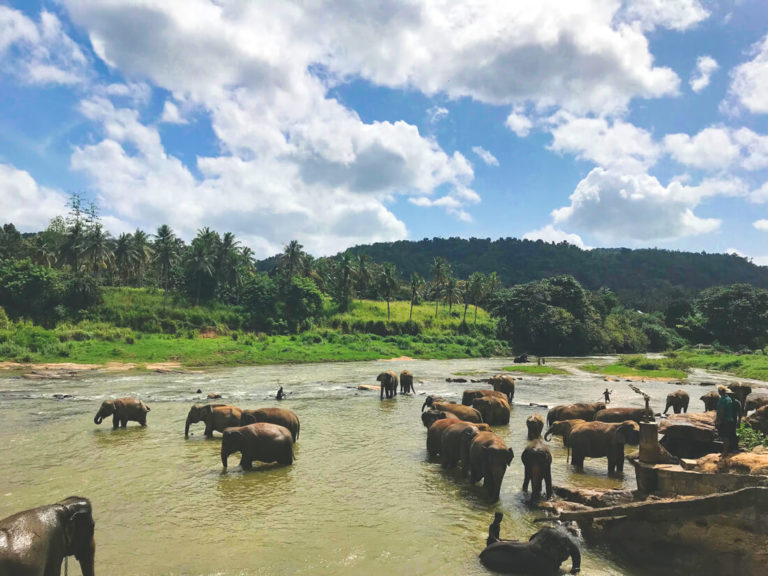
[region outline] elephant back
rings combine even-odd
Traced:
[[[471,406],[479,412],[482,417],[482,421],[492,425],[503,425],[508,424],[510,416],[510,408],[509,404],[505,398],[483,396],[474,400]]]

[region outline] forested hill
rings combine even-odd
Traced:
[[[713,286],[746,283],[768,289],[768,267],[759,267],[740,256],[721,254],[691,253],[654,249],[602,249],[584,250],[566,243],[558,244],[509,238],[492,241],[488,239],[435,238],[418,241],[401,241],[358,246],[346,251],[358,256],[364,253],[378,263],[389,262],[395,265],[402,276],[408,278],[414,272],[430,279],[430,269],[435,257],[443,257],[451,264],[454,275],[465,280],[474,271],[486,273],[496,272],[503,285],[520,284],[561,274],[571,274],[587,288],[593,290],[605,286],[619,294],[623,301],[642,307],[647,310],[659,308],[662,303],[653,301],[660,296],[664,301]]]

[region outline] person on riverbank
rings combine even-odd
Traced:
[[[736,452],[738,444],[738,438],[736,434],[736,430],[738,418],[739,403],[732,398],[730,389],[725,386],[721,385],[718,388],[719,399],[716,408],[716,415],[715,424],[719,435],[723,441],[723,450],[721,456],[724,457],[730,452]]]

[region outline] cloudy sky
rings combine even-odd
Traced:
[[[27,232],[44,228],[51,217],[64,212],[69,192],[78,191],[97,201],[111,234],[169,224],[188,241],[201,226],[234,232],[261,257],[271,255],[296,238],[314,255],[330,254],[354,244],[438,236],[539,238],[588,246],[656,247],[707,252],[735,251],[768,266],[768,0],[308,0],[291,2],[226,0],[0,0],[0,218]]]

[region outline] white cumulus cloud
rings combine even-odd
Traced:
[[[768,231],[768,220],[764,219],[763,219],[753,222],[753,226],[757,229],[763,231]]]
[[[768,34],[762,40],[754,45],[749,53],[753,54],[753,59],[740,65],[733,70],[730,91],[733,97],[750,112],[763,114],[768,113]]]
[[[489,151],[480,146],[473,146],[472,150],[486,165],[493,166],[499,166],[498,159]]]
[[[44,229],[52,218],[66,212],[67,198],[65,194],[52,189],[40,186],[28,172],[19,169],[9,164],[0,163],[0,216],[0,220],[4,223],[12,222],[20,231],[39,231]]]
[[[694,92],[698,93],[708,86],[710,82],[711,75],[720,68],[718,64],[711,56],[702,56],[697,59],[696,69],[689,81],[689,85]]]
[[[621,16],[626,21],[639,23],[643,28],[651,30],[657,27],[661,27],[680,31],[688,29],[709,17],[709,12],[704,8],[699,0],[625,0]]]
[[[559,243],[564,241],[572,245],[578,246],[583,249],[590,249],[584,243],[581,237],[577,234],[568,233],[564,231],[555,228],[553,225],[549,224],[539,229],[530,231],[523,235],[523,239],[530,240],[541,240],[547,242]]]

